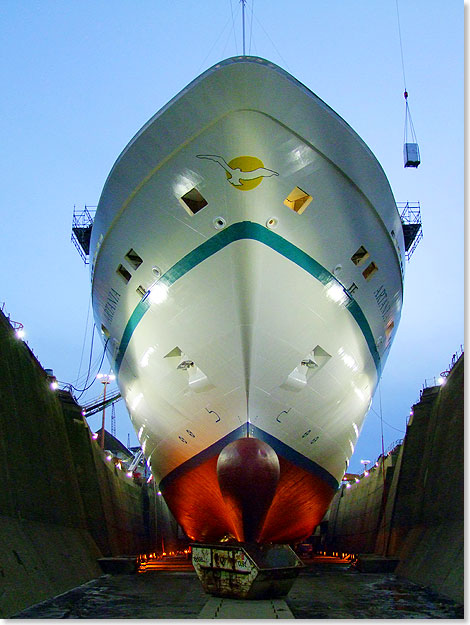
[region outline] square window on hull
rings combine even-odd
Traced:
[[[356,266],[360,266],[368,259],[370,255],[368,251],[363,247],[365,246],[362,246],[352,255],[351,260]]]
[[[143,259],[131,248],[125,256],[125,258],[134,269],[136,269],[143,263]]]
[[[188,214],[192,216],[204,208],[208,203],[206,199],[202,195],[196,188],[190,190],[180,198],[180,202],[185,209]]]
[[[377,265],[373,262],[371,262],[362,273],[364,277],[367,281],[371,279],[374,274],[378,271],[378,269]]]
[[[128,283],[131,278],[131,275],[129,271],[121,264],[120,264],[116,270],[117,272],[125,282],[126,283]]]
[[[313,199],[313,197],[298,187],[295,187],[289,194],[283,203],[298,214],[302,214]]]

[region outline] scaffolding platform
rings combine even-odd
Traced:
[[[96,207],[85,206],[84,209],[78,209],[74,207],[71,239],[85,264],[89,264],[90,239]]]
[[[422,227],[420,208],[420,202],[397,202],[397,208],[400,214],[403,231],[406,257],[409,262],[412,255],[423,236]]]

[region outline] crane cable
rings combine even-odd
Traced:
[[[400,18],[398,0],[395,0],[397,19],[400,49],[403,80],[404,88],[405,110],[404,139],[404,144],[408,144],[408,128],[410,131],[410,143],[418,144],[409,106],[408,101],[408,93],[406,77],[402,38]]]
[[[405,102],[405,115],[404,138],[404,144],[408,143],[408,126],[410,130],[411,143],[417,143],[417,139],[413,124],[409,107],[408,102],[408,92],[406,91],[404,92]]]
[[[86,340],[87,336],[88,326],[89,319],[91,306],[91,294],[90,294],[87,314],[84,334],[81,353],[80,361],[77,376],[74,382],[76,385],[80,379],[81,369],[82,366],[85,347]]]
[[[406,78],[404,60],[403,48],[401,31],[400,18],[399,13],[398,0],[396,0],[396,6],[397,18],[399,38],[401,56],[402,70],[403,76],[404,88],[405,100],[408,97],[406,83]]]

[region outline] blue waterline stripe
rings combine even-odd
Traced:
[[[216,456],[231,442],[245,437],[247,433],[247,425],[249,425],[250,436],[262,440],[271,446],[278,455],[286,459],[300,468],[324,481],[334,490],[339,489],[339,483],[331,474],[318,464],[296,451],[275,437],[269,434],[263,430],[251,424],[243,424],[218,441],[183,463],[173,470],[163,478],[159,484],[159,490],[164,494],[166,489],[172,482],[191,470],[199,466],[211,458]]]
[[[249,426],[250,435],[261,440],[271,446],[278,455],[288,460],[296,466],[318,477],[328,484],[332,489],[337,490],[339,487],[339,483],[329,472],[319,465],[270,434],[251,424]]]
[[[159,484],[159,490],[164,494],[165,489],[176,479],[182,476],[190,470],[195,468],[211,458],[219,454],[226,445],[238,439],[246,437],[247,433],[247,422],[234,430],[224,437],[197,454],[177,467],[164,477]]]
[[[254,222],[245,221],[233,224],[212,237],[190,252],[174,265],[161,277],[160,282],[169,287],[196,266],[233,242],[244,239],[255,240],[264,244],[299,266],[326,286],[332,283],[341,284],[331,273],[306,253],[288,241],[272,231]],[[348,300],[344,305],[350,312],[360,328],[363,334],[377,369],[380,377],[381,365],[380,356],[377,350],[371,329],[364,314],[359,306],[351,296],[345,292]],[[134,332],[137,326],[150,306],[148,296],[143,298],[136,307],[129,319],[122,337],[115,363],[115,370],[118,374],[125,353]]]

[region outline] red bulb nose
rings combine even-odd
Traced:
[[[241,541],[252,542],[257,540],[275,493],[279,479],[280,469],[279,461],[275,451],[266,443],[256,438],[242,438],[227,445],[220,453],[217,464],[217,475],[220,488],[226,505],[237,529],[237,539]]]

